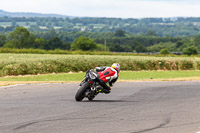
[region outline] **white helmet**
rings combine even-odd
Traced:
[[[111,67],[115,69],[115,71],[116,69],[119,74],[120,70],[120,65],[118,63],[114,63],[114,65],[113,63]]]

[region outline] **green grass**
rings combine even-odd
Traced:
[[[162,80],[169,80],[179,78],[179,79],[190,78],[195,77],[200,79],[200,71],[136,71],[122,71],[124,72],[120,72],[119,80],[155,80],[153,79]],[[48,82],[53,81],[51,82],[60,81],[66,82],[75,81],[81,81],[84,77],[85,73],[63,73],[59,74],[50,74],[31,76],[20,76],[12,77],[14,76],[8,77],[4,77],[0,78],[0,81],[43,81]]]
[[[15,77],[11,76],[5,77],[0,78],[0,81],[67,81],[65,82],[74,81],[81,81],[84,77],[84,73],[62,73],[60,74],[49,74],[39,75],[35,75],[19,76],[13,76]]]
[[[123,80],[143,80],[160,79],[165,79],[167,80],[179,78],[198,77],[200,78],[200,71],[137,71],[133,72],[124,72],[120,73],[120,79]]]

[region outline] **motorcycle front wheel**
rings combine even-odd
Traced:
[[[95,98],[93,97],[89,97],[88,100],[91,101]]]
[[[85,82],[79,89],[76,94],[75,97],[76,101],[82,101],[85,96],[85,93],[86,89],[90,87],[90,86],[89,82]]]

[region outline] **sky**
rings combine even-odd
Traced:
[[[0,0],[0,10],[11,12],[32,12],[36,13],[55,14],[83,17],[99,17],[132,18],[139,18],[162,17],[164,18],[169,17],[200,17],[200,0]]]

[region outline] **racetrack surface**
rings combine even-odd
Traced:
[[[182,82],[121,82],[114,85],[110,94],[100,94],[91,102],[86,99],[82,102],[76,102],[74,98],[77,89],[78,83],[52,84],[41,84],[23,85],[7,87],[0,87],[0,133],[196,133],[200,131],[200,81],[184,81]]]

